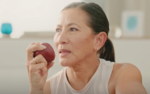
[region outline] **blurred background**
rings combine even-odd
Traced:
[[[150,92],[149,88],[150,86],[150,72],[149,74],[150,68],[150,49],[149,51],[150,45],[150,18],[149,20],[150,14],[149,10],[150,8],[150,0],[0,0],[0,59],[0,94],[28,94],[29,90],[28,76],[25,65],[26,61],[26,52],[25,50],[30,43],[35,42],[48,42],[54,47],[53,41],[53,37],[55,33],[55,27],[57,18],[62,8],[68,4],[72,2],[83,1],[90,2],[94,2],[98,4],[102,7],[106,14],[110,23],[110,30],[109,37],[112,41],[114,45],[115,49],[116,62],[121,63],[128,62],[133,64],[139,68],[142,74],[143,84],[149,94]],[[62,69],[58,61],[57,55],[54,61],[55,65],[49,70],[48,78],[57,72]]]

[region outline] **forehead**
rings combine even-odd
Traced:
[[[73,22],[71,23],[75,23],[86,24],[88,22],[88,18],[89,18],[86,12],[83,10],[79,8],[71,8],[69,9],[63,10],[60,15],[59,18],[58,23],[61,24],[67,24]]]

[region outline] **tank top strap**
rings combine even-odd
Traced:
[[[100,72],[99,75],[100,79],[98,79],[99,82],[100,92],[102,92],[102,94],[109,94],[108,87],[109,80],[111,76],[113,68],[114,62],[107,61],[103,59],[100,59],[101,65],[100,71],[98,72]]]

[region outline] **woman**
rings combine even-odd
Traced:
[[[108,38],[109,27],[109,23],[106,16],[101,7],[94,3],[77,2],[79,3],[73,3],[65,7],[62,11],[60,15],[54,38],[54,42],[58,55],[60,64],[65,67],[65,68],[55,75],[50,78],[46,81],[48,72],[48,69],[52,67],[53,62],[48,65],[46,61],[42,55],[39,55],[33,58],[33,52],[37,50],[42,50],[46,48],[43,46],[39,43],[32,43],[27,49],[27,63],[26,63],[28,71],[30,84],[30,94],[148,94],[142,84],[142,79],[141,74],[138,68],[131,64],[127,63],[114,63],[115,61],[113,46],[111,42]]]

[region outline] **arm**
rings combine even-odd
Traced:
[[[142,84],[142,77],[140,72],[138,68],[131,64],[127,63],[128,64],[123,65],[118,72],[117,83],[115,88],[116,94],[147,94],[147,93],[143,85]]]
[[[44,90],[40,90],[34,89],[30,90],[30,94],[51,94],[50,87],[50,82],[51,81],[47,80],[44,86]]]
[[[48,79],[45,84],[44,89],[44,94],[51,94],[50,87],[50,79]]]

